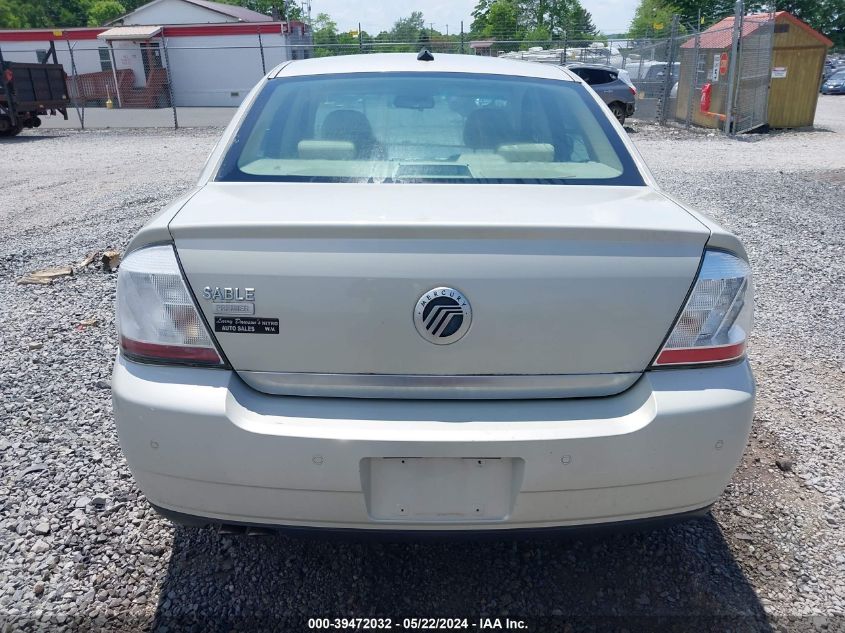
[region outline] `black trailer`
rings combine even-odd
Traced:
[[[59,113],[67,120],[67,108],[70,102],[63,65],[56,63],[48,64],[45,57],[45,63],[24,63],[4,61],[0,50],[0,136],[15,136],[24,128],[40,127],[41,123],[40,116],[48,114],[55,115]],[[51,55],[56,62],[55,50],[51,42]]]

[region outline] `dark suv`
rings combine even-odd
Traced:
[[[566,67],[582,78],[605,102],[619,122],[623,125],[627,117],[633,115],[636,105],[636,89],[630,82],[623,79],[624,75],[620,76],[624,71],[608,66],[588,64],[571,64]]]

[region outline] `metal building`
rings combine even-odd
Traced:
[[[68,86],[75,103],[96,106],[151,108],[169,106],[171,101],[178,106],[237,106],[264,73],[283,61],[310,56],[312,47],[310,28],[302,22],[285,22],[239,7],[203,0],[154,0],[104,27],[90,28],[0,30],[0,49],[7,60],[22,62],[39,62],[54,50],[68,77]]]

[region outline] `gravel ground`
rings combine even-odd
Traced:
[[[845,327],[845,227],[841,220],[845,178],[845,98],[822,97],[817,131],[753,136],[738,141],[635,123],[630,132],[665,189],[717,218],[745,240],[756,275],[758,309],[751,356],[760,388],[753,435],[741,466],[710,518],[651,533],[617,534],[588,540],[353,543],[282,537],[233,537],[199,529],[175,528],[148,509],[125,464],[114,432],[108,380],[116,348],[113,313],[115,277],[92,265],[50,286],[17,286],[14,279],[35,269],[76,263],[89,251],[124,247],[131,235],[168,200],[191,185],[220,130],[59,132],[40,129],[2,143],[6,164],[0,189],[0,304],[4,312],[0,341],[0,630],[257,630],[273,621],[276,630],[305,630],[307,617],[389,615],[400,617],[457,616],[532,617],[532,630],[779,630],[845,630],[845,418],[845,357],[841,333]]]

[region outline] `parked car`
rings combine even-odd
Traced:
[[[718,499],[744,452],[753,414],[754,384],[746,354],[753,307],[751,272],[743,246],[734,235],[662,192],[631,143],[594,91],[562,67],[464,55],[375,54],[292,61],[273,69],[249,94],[213,151],[195,188],[164,209],[132,238],[119,271],[117,305],[119,348],[111,385],[120,444],[140,489],[155,508],[175,521],[198,524],[391,531],[521,530],[664,521],[701,515]],[[481,104],[464,115],[451,106],[457,101]]]
[[[624,124],[626,118],[633,115],[636,105],[636,90],[630,80],[625,81],[625,71],[608,66],[589,64],[568,64],[567,68],[580,77],[599,95],[620,123]]]
[[[821,90],[822,94],[845,94],[845,68],[832,74],[822,83]]]
[[[667,63],[659,63],[649,67],[643,79],[636,83],[640,98],[659,98],[663,93],[666,83],[666,72],[668,65]],[[680,63],[676,62],[672,64],[670,84],[670,88],[679,81],[680,71]]]
[[[845,70],[845,59],[841,58],[829,58],[825,60],[823,71],[823,80],[827,80],[832,75],[842,70]]]

